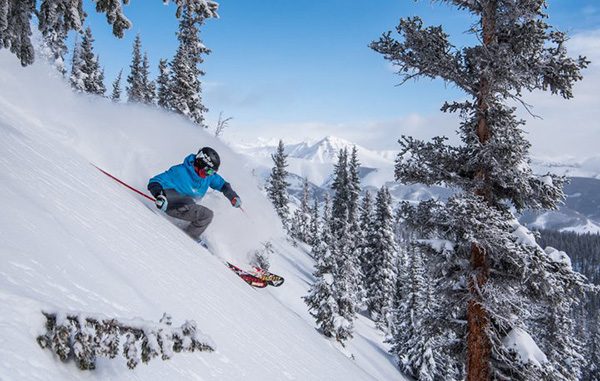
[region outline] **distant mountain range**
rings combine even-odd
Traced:
[[[375,191],[384,184],[388,186],[395,201],[418,201],[433,198],[445,199],[453,193],[451,189],[440,187],[428,187],[420,184],[404,185],[394,181],[394,165],[397,152],[371,150],[338,137],[328,136],[317,141],[307,141],[286,145],[285,152],[288,154],[290,193],[298,199],[302,189],[303,178],[308,178],[310,190],[320,198],[329,190],[332,179],[333,168],[340,150],[346,147],[349,151],[356,146],[360,163],[361,184],[365,190]],[[531,166],[534,172],[540,174],[553,173],[569,177],[570,183],[565,187],[566,203],[557,211],[534,212],[528,211],[520,217],[521,222],[532,228],[596,233],[600,233],[600,156],[581,161],[572,159],[552,160],[536,158],[532,159]],[[246,156],[256,175],[264,179],[268,177],[273,164],[271,156],[276,150],[277,144],[273,142],[258,142],[254,144],[232,145],[241,154]]]

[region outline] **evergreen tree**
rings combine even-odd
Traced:
[[[79,70],[81,70],[84,89],[83,90],[88,93],[100,95],[104,95],[106,89],[103,80],[104,75],[99,64],[99,58],[94,54],[93,47],[94,39],[90,28],[88,27],[84,33],[79,51],[79,63],[80,65]]]
[[[172,76],[171,85],[171,108],[176,112],[186,116],[197,124],[203,127],[207,127],[204,123],[204,115],[208,110],[202,103],[200,77],[205,74],[198,66],[204,61],[202,56],[210,53],[210,50],[204,46],[199,36],[199,27],[204,24],[205,17],[201,15],[194,15],[186,8],[184,8],[182,17],[180,22],[178,35],[179,45],[176,54],[171,63]]]
[[[316,260],[314,276],[316,281],[311,287],[308,294],[303,299],[309,308],[311,315],[315,318],[321,332],[327,337],[337,338],[337,329],[340,319],[339,315],[338,304],[334,296],[333,274],[335,271],[335,262],[332,255],[331,250],[334,240],[329,228],[330,223],[329,206],[329,199],[327,195],[325,200],[321,235],[317,237],[317,240],[312,250],[312,255]]]
[[[48,50],[46,54],[50,60],[61,74],[66,75],[65,56],[67,52],[66,39],[70,30],[74,30],[80,32],[84,31],[82,27],[85,16],[81,1],[77,0],[45,0],[41,2],[39,14],[38,15],[38,27],[43,36],[45,45]]]
[[[286,162],[287,156],[284,152],[284,143],[280,139],[276,153],[272,155],[274,166],[269,177],[266,189],[269,198],[273,204],[277,213],[281,219],[286,229],[288,225],[289,212],[287,187],[290,185],[286,180],[288,175]]]
[[[353,225],[349,219],[350,207],[350,185],[349,180],[347,150],[342,148],[338,155],[338,161],[334,168],[334,177],[332,185],[333,194],[333,201],[330,227],[335,243],[332,247],[336,270],[333,274],[333,278],[335,293],[334,297],[338,305],[340,320],[336,335],[338,341],[343,342],[351,338],[353,329],[353,322],[356,316],[356,312],[363,297],[361,290],[361,279],[355,242]]]
[[[120,70],[119,73],[115,79],[112,86],[111,100],[115,102],[120,102],[121,98],[121,90],[122,70]]]
[[[359,200],[361,191],[360,179],[359,172],[360,164],[358,160],[358,154],[356,146],[354,145],[348,162],[348,180],[349,194],[348,215],[349,221],[353,229],[353,233],[357,232],[359,228],[358,223]]]
[[[170,109],[170,91],[171,91],[169,86],[170,82],[170,72],[168,66],[168,61],[165,59],[161,59],[159,62],[159,75],[157,79],[157,103],[159,107],[166,109]]]
[[[331,226],[339,226],[338,231],[333,233],[332,254],[335,264],[333,275],[334,298],[337,303],[339,316],[338,323],[336,327],[336,339],[341,343],[353,337],[353,321],[355,320],[358,307],[360,274],[355,264],[355,258],[353,238],[350,233],[350,225],[347,220],[347,210],[344,215],[338,216],[332,215],[332,219]]]
[[[85,76],[82,70],[83,63],[80,55],[81,49],[79,43],[76,38],[73,50],[72,60],[71,67],[71,71],[69,79],[71,86],[74,90],[81,92],[85,92]]]
[[[369,242],[369,246],[371,258],[366,278],[369,312],[380,328],[384,329],[390,325],[394,291],[396,283],[396,254],[397,250],[395,245],[393,228],[394,222],[391,206],[391,196],[388,189],[384,186],[379,191],[376,198],[374,215]]]
[[[156,86],[154,81],[150,80],[150,67],[148,58],[147,53],[144,53],[142,65],[142,83],[144,91],[144,103],[151,105],[155,104],[156,92]]]
[[[334,177],[331,188],[334,193],[332,204],[332,232],[335,234],[342,229],[342,225],[345,225],[348,221],[350,201],[350,191],[348,169],[347,150],[344,148],[339,151],[338,156],[338,160],[334,167]],[[347,216],[344,218],[341,216]]]
[[[566,35],[552,29],[545,21],[545,0],[513,2],[498,0],[463,1],[443,0],[472,13],[479,24],[469,30],[477,36],[478,45],[457,49],[452,45],[441,27],[424,27],[422,19],[415,17],[401,20],[397,30],[402,38],[396,41],[388,32],[370,46],[393,63],[405,80],[419,77],[440,78],[455,85],[468,94],[469,100],[444,104],[442,111],[460,113],[462,120],[459,132],[463,145],[450,147],[441,136],[428,143],[404,136],[401,141],[402,149],[396,164],[396,179],[403,182],[444,185],[463,190],[445,202],[429,201],[414,207],[406,205],[404,210],[411,218],[406,219],[426,237],[447,239],[455,243],[454,255],[444,257],[431,254],[430,267],[436,277],[436,298],[444,302],[435,319],[428,319],[423,328],[439,345],[439,353],[447,353],[444,365],[456,370],[466,363],[466,380],[515,379],[561,379],[563,374],[521,364],[502,340],[513,330],[531,326],[532,315],[543,314],[553,310],[564,314],[565,308],[556,309],[553,300],[561,300],[570,307],[578,298],[577,291],[586,287],[581,276],[555,262],[524,234],[525,229],[515,223],[510,210],[556,208],[564,196],[562,191],[563,179],[552,175],[541,177],[534,176],[529,166],[528,150],[530,145],[525,138],[514,108],[506,104],[509,99],[520,101],[522,90],[547,90],[571,99],[573,83],[581,79],[580,70],[587,65],[586,59],[569,59],[564,46]],[[449,337],[462,344],[451,351]],[[446,326],[440,327],[437,319],[445,321]]]
[[[313,200],[313,205],[310,211],[310,218],[308,232],[309,244],[314,247],[318,240],[319,230],[319,208],[318,199],[316,195],[314,195]]]
[[[310,217],[309,194],[308,180],[304,177],[301,203],[300,207],[295,211],[292,220],[291,233],[294,238],[299,240],[305,243],[309,243],[309,225]]]
[[[138,33],[134,41],[132,56],[132,60],[130,66],[130,73],[127,78],[127,85],[126,89],[128,96],[128,102],[140,103],[144,102],[146,90],[144,80],[144,74],[143,59],[141,51],[142,46],[141,37]]]
[[[407,262],[397,261],[397,269],[399,282],[396,283],[397,293],[403,296],[398,301],[393,322],[391,343],[392,347],[392,352],[398,354],[400,367],[406,374],[419,380],[449,380],[444,369],[443,358],[437,352],[435,338],[420,333],[425,325],[423,321],[431,316],[429,297],[427,293],[428,287],[420,249],[417,245],[412,245],[408,251]]]
[[[373,231],[373,201],[370,192],[367,190],[364,194],[360,210],[359,227],[357,246],[357,250],[359,259],[361,275],[361,282],[366,290],[368,283],[367,276],[371,264],[371,260],[373,256],[371,242],[373,234],[369,234]]]
[[[21,60],[22,65],[26,66],[34,62],[34,51],[31,39],[30,19],[35,13],[38,17],[38,23],[44,36],[49,38],[46,42],[51,42],[50,49],[53,55],[61,54],[60,40],[71,29],[81,32],[83,22],[86,15],[83,11],[83,0],[42,0],[40,12],[35,12],[36,0],[0,0],[0,49],[7,48]],[[115,36],[122,38],[125,30],[129,29],[132,25],[123,12],[123,3],[127,4],[130,0],[94,0],[96,12],[106,13],[106,20],[111,25]],[[184,9],[189,11],[195,17],[204,19],[213,18],[218,18],[218,3],[212,0],[174,0],[177,6],[176,17],[180,18]],[[163,0],[165,4],[169,0]]]
[[[35,0],[2,0],[0,3],[0,49],[7,48],[20,59],[22,66],[26,66],[34,62],[34,49],[30,39],[32,33],[30,23],[32,15],[35,10]]]

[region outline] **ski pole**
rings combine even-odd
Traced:
[[[156,199],[138,190],[119,179],[95,165],[95,164],[91,163],[94,167],[104,174],[117,182],[122,185],[133,191],[146,198],[154,202],[156,201]]]

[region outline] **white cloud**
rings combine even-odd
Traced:
[[[600,153],[600,90],[600,29],[577,34],[568,43],[569,52],[572,56],[584,55],[593,62],[582,73],[585,79],[574,86],[574,98],[566,101],[559,96],[552,96],[547,93],[538,92],[527,97],[526,101],[534,106],[534,113],[540,116],[544,119],[535,119],[521,111],[522,116],[527,122],[526,129],[529,133],[529,138],[532,143],[532,154],[540,156],[570,156],[581,159]]]

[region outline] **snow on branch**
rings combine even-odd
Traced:
[[[46,318],[46,334],[38,336],[37,341],[42,348],[51,350],[63,362],[73,359],[81,370],[95,370],[97,357],[101,356],[113,359],[121,353],[125,358],[130,369],[136,368],[140,361],[147,363],[154,358],[160,356],[164,360],[170,359],[174,353],[200,351],[211,352],[215,350],[215,346],[212,340],[198,329],[194,321],[187,321],[180,327],[172,327],[171,317],[165,313],[158,324],[140,319],[124,319],[108,318],[104,316],[79,313],[54,313],[42,312]]]

